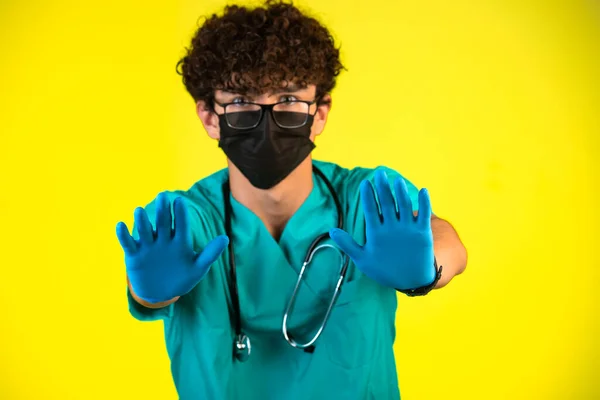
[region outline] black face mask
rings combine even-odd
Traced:
[[[220,135],[219,145],[230,160],[250,182],[255,187],[261,189],[270,189],[282,181],[302,163],[315,147],[314,143],[310,139],[313,116],[309,114],[306,124],[298,128],[282,128],[277,125],[270,111],[266,110],[258,127],[243,130],[231,128],[228,124],[224,115],[219,115]],[[298,118],[298,113],[289,113],[290,119]],[[281,120],[280,113],[277,120]]]

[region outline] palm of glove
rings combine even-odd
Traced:
[[[436,272],[434,265],[433,240],[431,228],[431,209],[429,197],[425,188],[419,192],[419,210],[417,218],[413,214],[412,205],[405,182],[400,176],[394,181],[395,200],[385,172],[379,169],[375,174],[375,187],[381,210],[379,211],[374,191],[369,181],[363,181],[360,187],[361,201],[365,216],[366,232],[366,243],[362,246],[358,245],[348,233],[338,229],[332,229],[330,235],[340,249],[352,259],[357,268],[370,278],[385,286],[401,290],[413,289],[431,284],[435,280]]]
[[[157,199],[155,230],[153,229],[146,212],[143,208],[137,208],[135,212],[135,222],[140,239],[135,240],[129,233],[126,225],[122,222],[117,225],[117,236],[124,251],[127,275],[134,292],[139,298],[150,303],[164,302],[188,293],[203,279],[210,267],[221,254],[228,244],[228,237],[220,236],[211,241],[200,254],[194,251],[188,220],[187,211],[181,199],[175,199],[173,206],[174,221],[173,222],[169,202],[165,194],[160,194]],[[175,229],[171,229],[174,222]]]

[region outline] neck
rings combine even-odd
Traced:
[[[313,187],[312,168],[312,159],[308,156],[291,174],[273,188],[265,190],[255,188],[232,163],[228,160],[231,192],[233,197],[259,217],[272,236],[278,241],[288,221],[304,202],[311,192]]]

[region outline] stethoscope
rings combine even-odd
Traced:
[[[329,319],[330,314],[340,293],[341,289],[349,264],[349,259],[337,248],[328,244],[320,244],[329,237],[329,233],[322,233],[310,245],[301,268],[297,281],[283,316],[282,331],[285,340],[292,346],[311,354],[315,348],[314,344],[322,333]],[[289,332],[287,323],[294,306],[297,294],[305,272],[315,253],[319,250],[328,247],[334,249],[339,253],[342,260],[338,281],[324,317],[317,331],[310,341],[303,343],[297,342]],[[230,280],[230,292],[233,308],[233,322],[235,333],[233,353],[236,359],[242,362],[246,361],[251,353],[251,340],[244,332],[242,328],[235,259],[232,242],[229,244],[228,250],[231,273]],[[326,185],[335,203],[338,218],[337,227],[343,230],[343,214],[341,204],[330,182],[320,170],[313,165],[313,172],[320,177]],[[228,237],[232,239],[231,224],[231,206],[229,181],[223,185],[223,192],[225,204],[225,229]]]

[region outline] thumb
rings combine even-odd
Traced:
[[[213,263],[219,258],[222,253],[227,247],[229,243],[229,239],[226,235],[222,235],[217,237],[208,243],[197,258],[195,262],[195,271],[200,278],[201,279],[205,274]]]
[[[337,228],[335,228],[330,230],[330,237],[344,253],[345,253],[354,261],[360,258],[363,250],[361,246],[356,243],[349,233]]]

